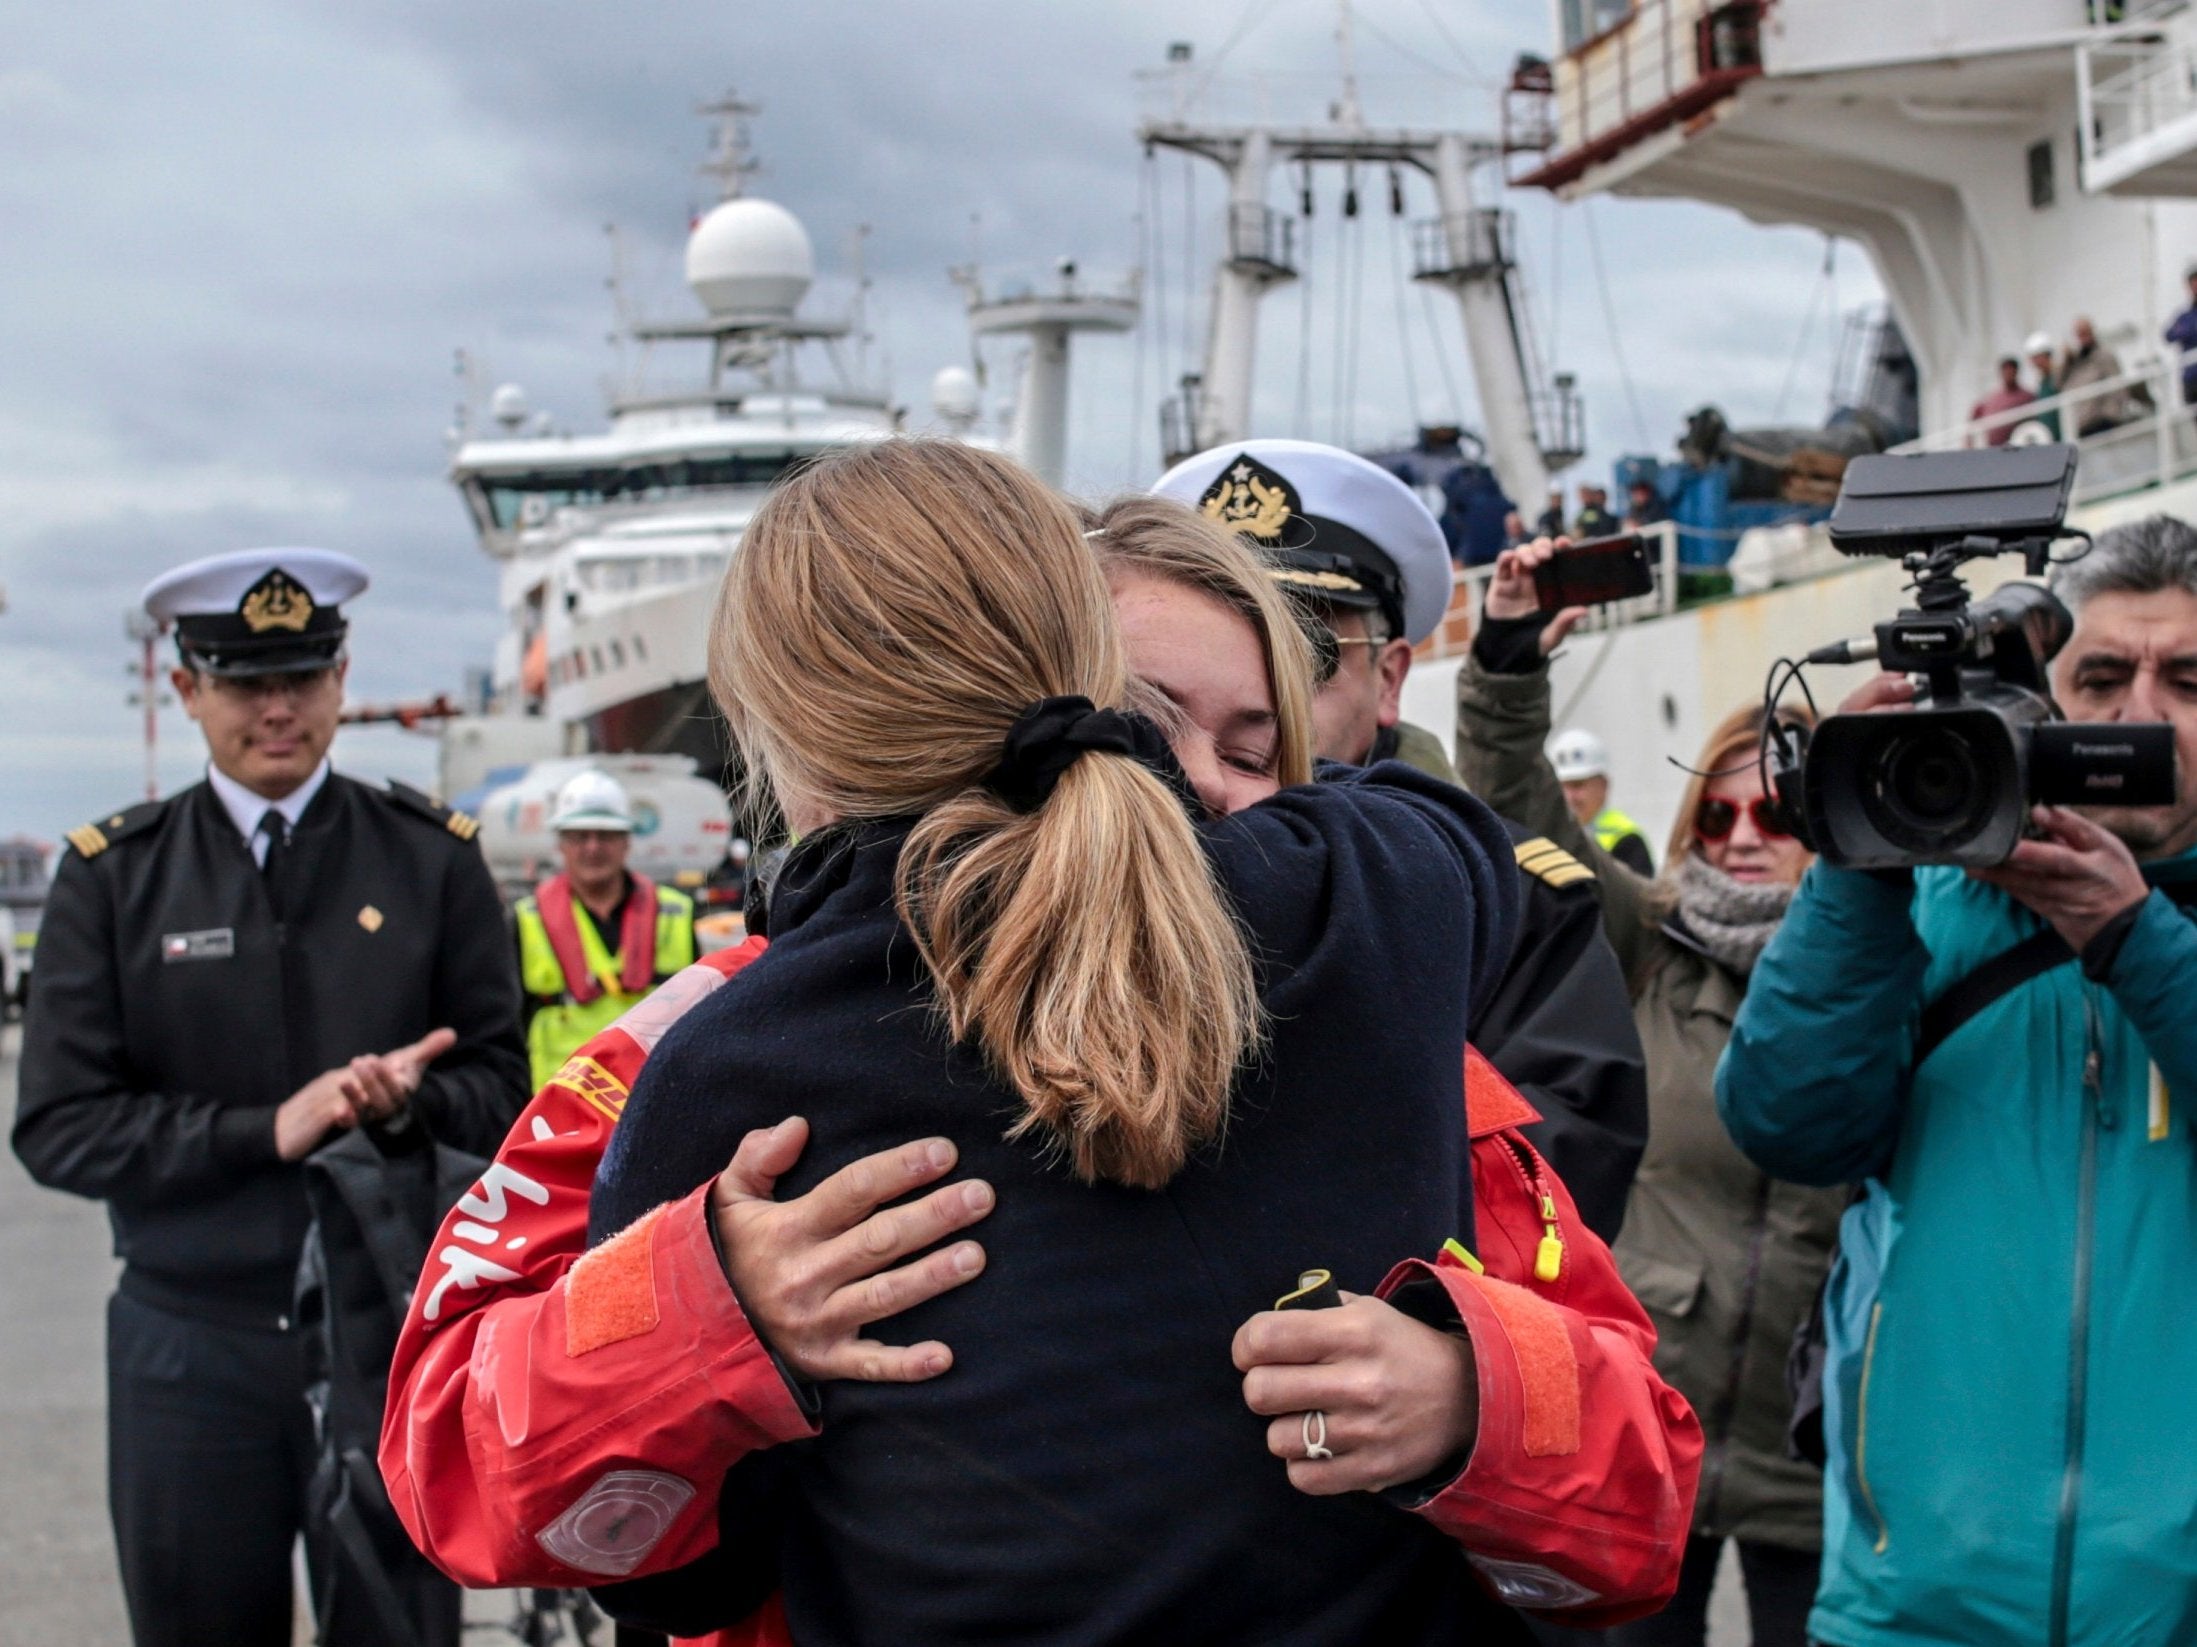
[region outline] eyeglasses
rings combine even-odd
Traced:
[[[336,680],[336,669],[330,668],[272,674],[233,676],[206,674],[201,677],[218,695],[244,702],[260,702],[279,697],[298,701],[316,696]]]
[[[1713,797],[1704,797],[1698,804],[1694,818],[1694,832],[1701,840],[1720,841],[1729,837],[1735,828],[1742,810],[1751,818],[1757,831],[1767,837],[1788,838],[1795,834],[1780,803],[1768,794],[1756,797],[1742,806],[1731,801]]]
[[[1378,648],[1387,645],[1386,637],[1340,637],[1324,622],[1312,621],[1304,625],[1313,653],[1313,683],[1315,688],[1323,686],[1333,679],[1341,668],[1342,648],[1356,646]]]

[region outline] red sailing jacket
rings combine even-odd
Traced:
[[[580,1050],[524,1111],[491,1168],[443,1222],[396,1349],[379,1461],[392,1501],[414,1540],[450,1576],[471,1586],[583,1586],[673,1569],[705,1555],[720,1537],[716,1505],[726,1470],[748,1452],[815,1431],[733,1296],[710,1237],[706,1184],[584,1257],[589,1187],[632,1082],[665,1030],[765,947],[754,939],[689,966]],[[1565,1623],[1599,1627],[1656,1611],[1676,1589],[1703,1445],[1693,1411],[1652,1369],[1653,1328],[1563,1187],[1517,1130],[1537,1114],[1477,1053],[1468,1055],[1467,1088],[1480,1254],[1399,1264],[1378,1290],[1435,1282],[1474,1345],[1481,1425],[1467,1468],[1416,1511],[1458,1542],[1495,1595]],[[776,1647],[789,1639],[775,1601],[738,1628],[708,1638],[722,1647]]]

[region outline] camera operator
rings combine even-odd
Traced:
[[[2171,806],[2035,810],[2037,831],[1996,868],[1866,872],[1814,864],[1757,966],[1716,1078],[1720,1109],[1735,1140],[1768,1173],[1821,1186],[1865,1179],[1825,1295],[1826,1542],[1812,1634],[1828,1647],[1884,1643],[2176,1643],[2197,1640],[2197,1524],[2188,1513],[2197,1423],[2181,1393],[2197,1374],[2197,1172],[2184,1102],[2197,1090],[2197,930],[2180,901],[2197,889],[2197,530],[2160,515],[2109,531],[2052,579],[2075,624],[2051,669],[2054,695],[2071,721],[2171,723],[2179,773]],[[1904,678],[1879,676],[1846,706],[1897,711],[1914,693]]]

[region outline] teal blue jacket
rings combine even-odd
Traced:
[[[1920,1005],[2042,924],[2004,895],[1953,870],[1919,870],[1913,887],[1816,864],[1755,971],[1717,1075],[1718,1107],[1738,1146],[1773,1177],[1821,1185],[1866,1181],[1865,1195],[1847,1212],[1826,1297],[1826,1519],[1823,1575],[1810,1633],[1835,1647],[2094,1647],[2197,1643],[2197,1027],[2197,923],[2155,889],[2102,979],[2071,960],[2000,998],[1914,1068],[1912,1050]],[[2196,852],[2145,869],[2155,887],[2197,879]]]

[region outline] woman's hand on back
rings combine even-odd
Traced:
[[[1380,1300],[1345,1293],[1341,1307],[1260,1313],[1240,1327],[1231,1346],[1249,1409],[1269,1418],[1268,1451],[1285,1460],[1291,1485],[1311,1495],[1384,1490],[1418,1480],[1469,1449],[1479,1429],[1477,1373],[1470,1340],[1437,1331]],[[1308,1458],[1307,1439],[1319,1440],[1322,1426],[1331,1459]],[[1318,1428],[1306,1421],[1315,1411],[1325,1423]]]
[[[772,1199],[777,1179],[793,1167],[809,1140],[807,1122],[795,1117],[748,1135],[712,1188],[710,1204],[728,1277],[756,1332],[794,1372],[813,1382],[846,1379],[879,1382],[917,1382],[937,1376],[952,1365],[949,1347],[936,1341],[893,1347],[862,1335],[865,1327],[961,1285],[982,1271],[986,1255],[975,1241],[959,1241],[898,1268],[888,1267],[985,1217],[995,1203],[991,1186],[977,1179],[954,1183],[903,1206],[880,1209],[950,1172],[958,1157],[950,1141],[926,1138],[855,1161],[798,1198],[782,1202]]]

